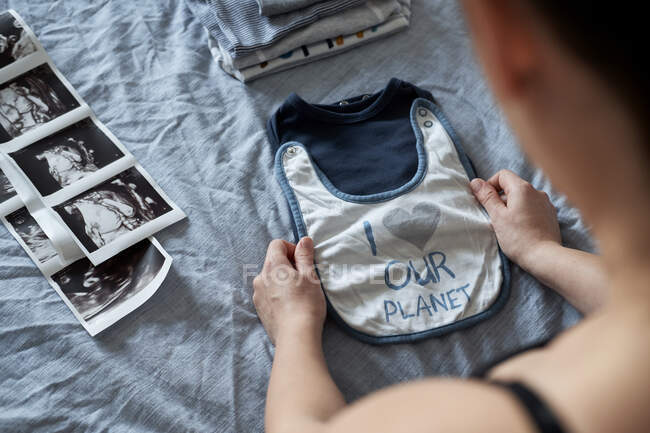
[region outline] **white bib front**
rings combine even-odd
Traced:
[[[469,189],[469,180],[475,176],[469,160],[453,140],[454,132],[436,105],[427,99],[419,98],[412,103],[410,114],[411,123],[417,139],[418,170],[410,181],[396,190],[368,195],[350,195],[338,190],[312,160],[306,147],[294,141],[283,144],[276,153],[276,174],[288,200],[299,236],[311,236],[315,246],[315,265],[332,315],[345,329],[364,341],[378,343],[411,341],[452,331],[487,318],[504,304],[507,297],[509,281],[508,264],[501,252],[487,215]]]

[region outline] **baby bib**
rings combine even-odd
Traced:
[[[339,191],[313,161],[307,147],[296,141],[287,142],[278,149],[275,160],[276,175],[288,201],[299,237],[309,236],[314,240],[316,270],[327,300],[329,313],[347,332],[368,343],[386,343],[409,342],[428,337],[437,336],[471,325],[487,318],[503,306],[508,296],[509,284],[508,262],[501,252],[487,215],[470,190],[469,182],[475,175],[469,160],[459,146],[452,128],[437,106],[430,100],[420,97],[413,101],[410,111],[411,125],[415,133],[418,159],[417,173],[407,183],[394,190],[366,195],[354,195]]]

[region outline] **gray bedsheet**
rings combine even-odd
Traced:
[[[245,86],[223,73],[210,57],[205,31],[181,0],[97,1],[50,0],[0,1],[0,11],[12,6],[30,23],[54,61],[87,102],[190,218],[157,236],[175,261],[164,285],[143,307],[95,338],[90,338],[10,234],[0,227],[0,431],[116,431],[188,431],[249,432],[262,431],[265,390],[274,353],[251,303],[251,277],[246,278],[244,264],[259,266],[271,238],[291,238],[289,211],[272,173],[272,157],[265,134],[265,120],[292,90],[312,101],[331,101],[381,88],[394,75],[432,91],[460,135],[481,176],[487,176],[506,166],[550,192],[559,213],[564,238],[567,245],[590,249],[593,245],[578,215],[524,159],[489,92],[474,59],[457,4],[447,1],[415,1],[410,30],[342,55],[265,78]],[[468,376],[480,366],[517,349],[552,336],[580,319],[576,310],[514,266],[512,295],[506,307],[495,317],[468,330],[414,344],[373,347],[354,340],[328,321],[325,328],[324,348],[333,377],[350,401],[390,384],[428,376]]]

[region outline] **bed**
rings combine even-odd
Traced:
[[[558,210],[565,245],[590,250],[595,247],[579,214],[522,155],[475,62],[459,7],[454,1],[414,1],[411,27],[405,32],[328,59],[263,78],[245,86],[222,72],[209,54],[206,32],[181,0],[101,1],[42,0],[0,1],[0,11],[11,7],[19,12],[36,33],[58,67],[106,125],[118,136],[189,218],[156,236],[175,260],[164,284],[148,302],[111,328],[91,339],[10,234],[0,228],[0,431],[176,432],[180,431],[255,432],[263,430],[264,397],[274,351],[251,305],[252,278],[261,265],[268,242],[274,238],[292,239],[290,214],[272,172],[272,157],[264,122],[292,90],[311,102],[326,102],[381,89],[393,75],[431,91],[452,123],[480,176],[488,176],[501,168],[510,168],[549,193]],[[490,361],[553,336],[581,319],[577,311],[514,265],[511,296],[504,309],[494,317],[472,328],[415,344],[373,346],[356,341],[328,320],[324,333],[324,349],[333,377],[349,402],[391,384],[429,376],[469,376]]]

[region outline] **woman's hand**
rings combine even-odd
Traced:
[[[313,241],[307,237],[303,237],[297,245],[281,240],[273,240],[269,245],[264,265],[262,271],[253,281],[253,302],[264,327],[273,344],[279,342],[284,334],[298,327],[309,332],[315,332],[320,336],[326,314],[326,304],[319,280],[314,269],[314,256]]]
[[[561,242],[561,236],[557,219],[557,212],[546,193],[537,190],[530,184],[509,170],[501,170],[487,181],[477,178],[472,180],[470,185],[476,197],[488,212],[500,246],[507,256],[524,268],[529,269],[535,264],[531,263],[540,248],[548,245],[559,246]]]

